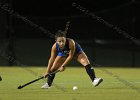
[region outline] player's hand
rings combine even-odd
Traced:
[[[60,72],[61,72],[65,70],[65,68],[66,67],[62,66],[59,68]]]
[[[47,72],[43,75],[44,77],[45,79],[49,73]]]

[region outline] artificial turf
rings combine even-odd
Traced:
[[[21,89],[17,89],[18,86],[37,78],[45,73],[46,68],[44,67],[10,67],[2,66],[4,67],[0,67],[0,76],[2,77],[2,81],[0,81],[0,100],[140,100],[140,68],[115,68],[107,67],[99,68],[95,68],[96,75],[97,77],[101,77],[105,80],[97,87],[93,87],[89,78],[84,68],[80,67],[67,67],[65,71],[64,72],[60,72],[57,74],[52,87],[49,89],[43,89],[39,88],[47,81],[45,79],[41,80]],[[71,87],[76,86],[79,88],[77,90],[73,91]]]

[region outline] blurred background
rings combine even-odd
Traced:
[[[92,64],[96,63],[105,66],[109,66],[113,67],[117,66],[124,67],[140,67],[140,45],[136,44],[132,40],[110,28],[96,20],[84,14],[80,11],[71,6],[73,2],[75,2],[80,5],[86,8],[92,12],[106,21],[112,24],[117,26],[132,36],[140,40],[140,32],[139,28],[140,24],[140,1],[138,0],[78,0],[1,0],[0,3],[0,47],[0,66],[15,66],[15,60],[23,64],[31,66],[46,66],[48,62],[50,55],[51,46],[55,41],[46,34],[45,34],[36,27],[36,28],[31,25],[31,22],[35,23],[35,24],[43,27],[48,30],[53,34],[59,29],[64,30],[67,21],[70,21],[70,24],[67,36],[74,39],[81,45],[83,49],[87,54]],[[23,20],[23,18],[18,18],[10,14],[2,9],[4,5],[8,5],[9,9],[24,17],[29,20]],[[74,66],[80,65],[77,62],[73,61],[69,65]]]

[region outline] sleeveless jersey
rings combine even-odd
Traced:
[[[57,56],[68,56],[69,54],[70,49],[69,48],[69,40],[71,39],[67,38],[66,37],[66,42],[64,48],[62,49],[61,50],[59,46],[57,42],[56,45]],[[75,43],[75,51],[74,55],[78,54],[83,51],[80,45],[76,42]]]

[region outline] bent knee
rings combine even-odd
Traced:
[[[57,65],[53,65],[50,71],[52,72],[57,70],[57,69],[61,67],[61,65],[59,64],[55,64]]]
[[[89,64],[89,60],[85,59],[81,59],[80,62],[83,66],[85,66]]]

